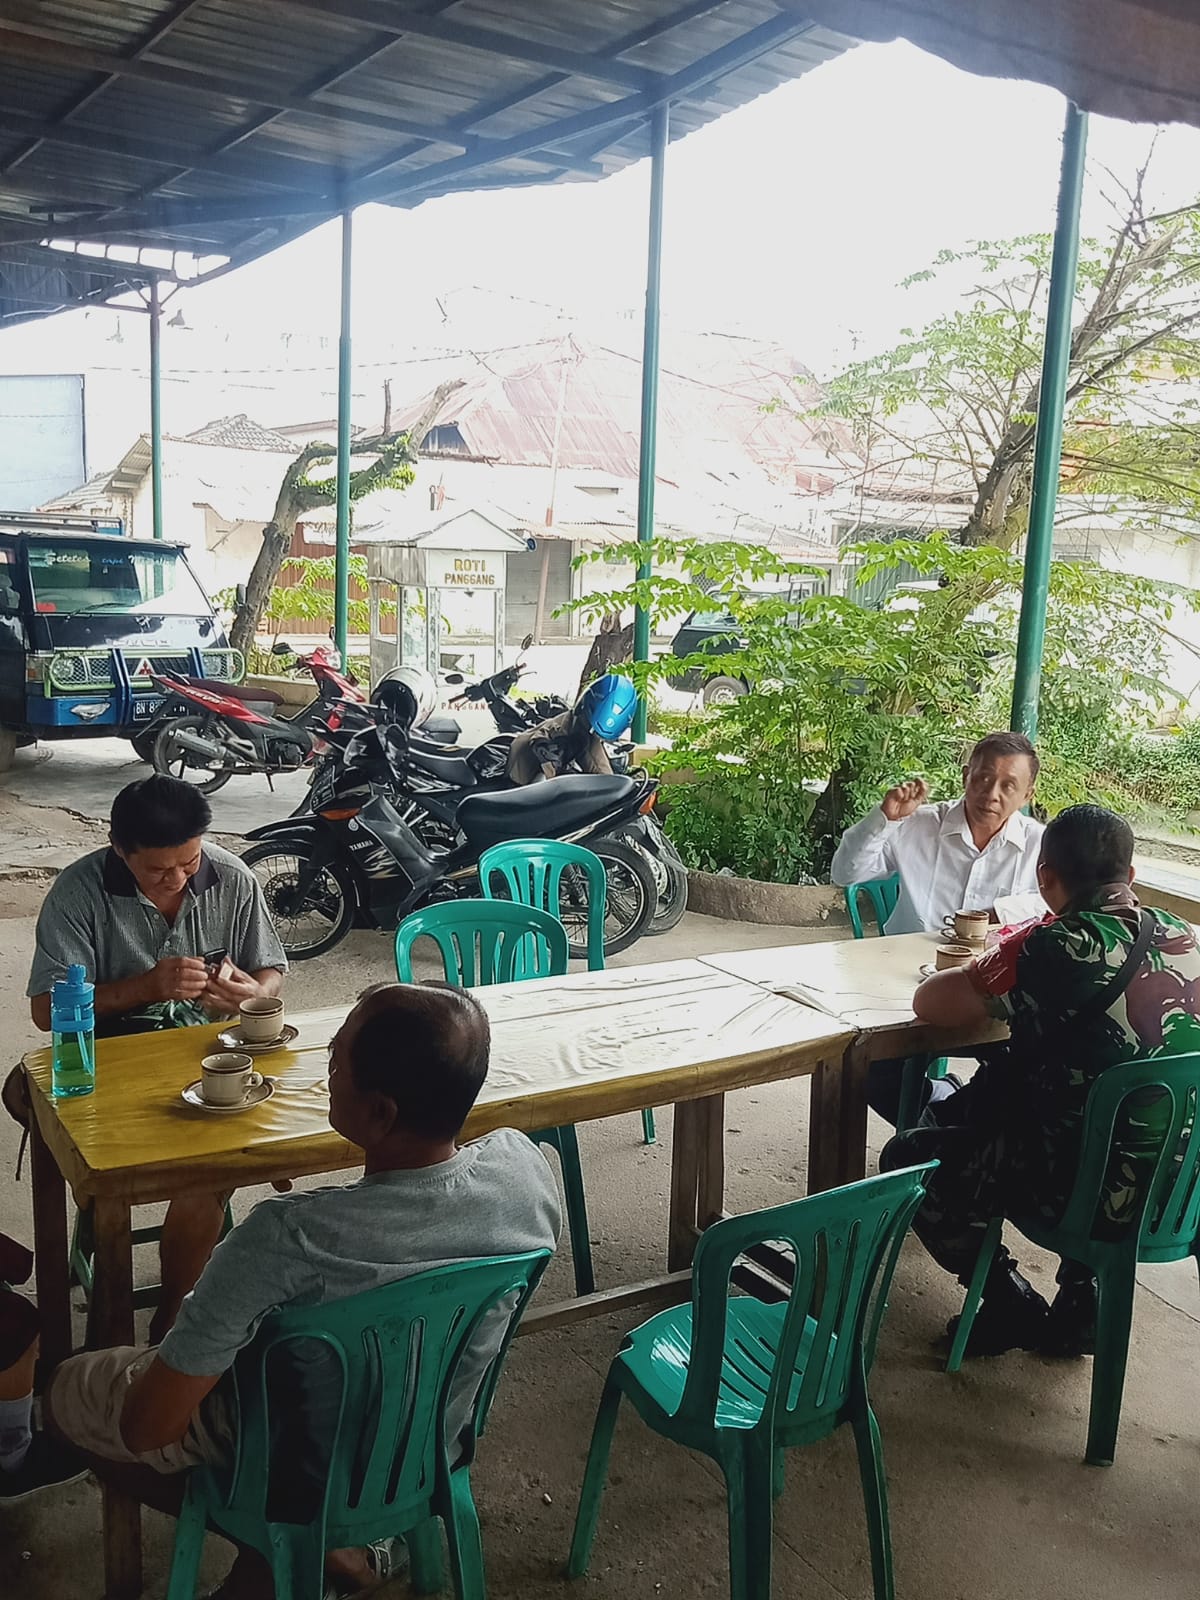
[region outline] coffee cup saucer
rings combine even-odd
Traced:
[[[290,1024],[285,1024],[280,1034],[270,1041],[254,1042],[242,1038],[240,1025],[236,1025],[220,1032],[217,1037],[222,1046],[228,1050],[243,1051],[252,1055],[265,1053],[285,1048],[294,1042],[298,1036],[298,1029]]]
[[[986,932],[982,937],[976,938],[959,935],[950,929],[941,929],[939,935],[942,943],[949,945],[961,945],[968,946],[974,949],[982,949],[986,943]],[[238,1047],[249,1049],[253,1047],[245,1045]]]
[[[182,1100],[193,1108],[210,1113],[225,1114],[242,1112],[259,1106],[272,1096],[276,1087],[275,1081],[267,1077],[260,1077],[259,1081],[248,1090],[242,1100],[230,1105],[215,1104],[206,1100],[203,1094],[203,1080],[196,1080],[181,1091]]]

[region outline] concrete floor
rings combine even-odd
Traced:
[[[1200,1542],[1200,1296],[1194,1272],[1166,1268],[1145,1277],[1138,1295],[1118,1463],[1107,1472],[1081,1465],[1091,1363],[1057,1364],[1018,1354],[976,1364],[952,1379],[941,1371],[932,1344],[959,1301],[957,1289],[910,1242],[899,1267],[872,1384],[888,1462],[898,1595],[931,1600],[1190,1600],[1197,1592],[1195,1550]],[[516,1343],[475,1473],[492,1600],[562,1600],[561,1576],[587,1443],[605,1371],[627,1324],[615,1317]],[[591,1575],[578,1591],[602,1600],[727,1594],[724,1499],[712,1464],[660,1441],[629,1413],[619,1426]],[[777,1600],[869,1600],[871,1588],[859,1489],[850,1438],[841,1435],[790,1458],[787,1487],[775,1510],[774,1591]],[[580,1128],[599,1284],[629,1281],[661,1270],[670,1158],[670,1112],[659,1113],[660,1143],[643,1147],[633,1115]],[[92,1600],[101,1593],[98,1491],[88,1482],[0,1513],[0,1593],[30,1600]],[[727,1124],[728,1204],[740,1211],[789,1199],[804,1189],[807,1090],[801,1081],[731,1095]],[[0,989],[12,1057],[36,1041],[22,996],[41,884],[10,879],[0,885]],[[306,1005],[340,1002],[391,971],[387,939],[356,933],[332,956],[298,968]],[[688,916],[673,935],[639,944],[621,963],[813,939],[823,931],[759,927]],[[0,803],[0,863],[16,848],[76,853],[98,832],[78,817]],[[163,1595],[171,1545],[170,1522],[146,1513],[147,1594]],[[27,1179],[0,1183],[0,1229],[29,1238],[29,1189]],[[569,1250],[565,1243],[543,1292],[555,1298],[570,1293]],[[1026,1247],[1021,1256],[1038,1287],[1052,1291],[1053,1262]],[[229,1564],[228,1547],[210,1537],[202,1575],[214,1583]],[[5,1119],[0,1127],[0,1169],[12,1173],[17,1138]],[[84,809],[48,784],[34,803]],[[244,1190],[235,1205],[243,1212],[258,1196]],[[873,1152],[887,1130],[872,1122]]]

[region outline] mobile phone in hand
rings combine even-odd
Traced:
[[[220,981],[224,980],[232,969],[227,950],[221,949],[204,953],[203,959],[210,977]]]

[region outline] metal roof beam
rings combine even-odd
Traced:
[[[203,0],[178,0],[168,13],[150,26],[124,58],[131,61],[136,60],[166,37]],[[87,106],[114,81],[115,74],[103,71],[98,80],[76,96],[59,113],[55,121],[61,125]],[[0,165],[0,173],[6,173],[14,170],[40,147],[43,137],[33,136],[29,142]]]
[[[781,13],[672,75],[661,77],[653,91],[645,91],[506,139],[493,141],[490,162],[516,159],[549,149],[558,150],[562,142],[629,121],[645,121],[658,105],[688,97],[701,88],[778,47],[814,30],[817,25],[794,14]],[[470,154],[421,169],[388,185],[366,184],[357,186],[351,191],[354,205],[380,199],[395,202],[402,196],[436,188],[482,164]]]
[[[545,45],[504,32],[418,12],[398,13],[394,5],[380,3],[376,0],[266,0],[270,3],[389,31],[398,36],[417,35],[540,68],[552,68],[565,74],[636,91],[650,89],[662,74],[615,60],[612,55],[596,56]]]
[[[428,143],[444,143],[468,151],[474,141],[454,133],[387,114],[366,111],[340,101],[309,100],[303,96],[269,91],[260,78],[245,78],[153,61],[131,60],[69,42],[51,28],[5,16],[0,31],[0,58],[25,59],[62,68],[107,73],[206,95],[217,93],[279,112],[291,111],[336,124],[351,124],[416,138]]]
[[[168,139],[143,139],[115,127],[75,127],[57,122],[45,121],[0,104],[0,134],[7,132],[28,138],[30,154],[36,145],[47,143],[72,148],[95,150],[105,154],[162,166],[187,164],[187,169],[230,177],[229,165],[219,159],[227,145],[206,152],[191,150]],[[328,169],[318,162],[284,156],[256,157],[254,182],[267,187],[286,189],[294,186],[301,177],[309,179]]]

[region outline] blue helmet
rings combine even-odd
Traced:
[[[630,679],[615,673],[609,673],[595,680],[582,694],[576,706],[576,716],[586,720],[592,733],[603,740],[617,740],[628,731],[633,720],[638,698],[636,689]]]

